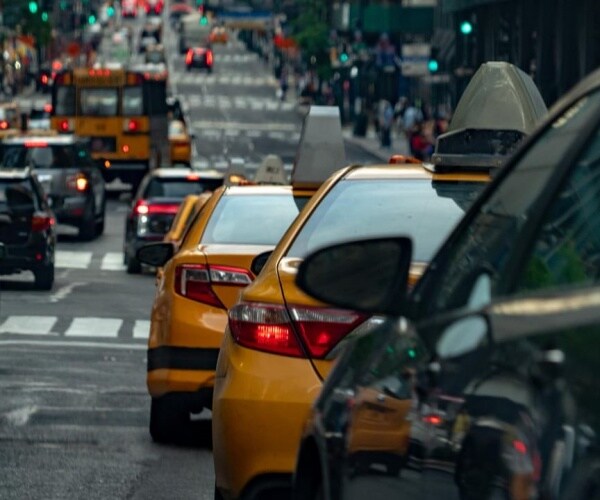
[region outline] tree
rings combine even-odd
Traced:
[[[302,57],[307,63],[315,68],[320,78],[329,78],[331,71],[328,49],[329,29],[326,19],[327,17],[327,7],[325,3],[319,0],[302,0],[299,11],[299,16],[291,21],[293,32],[292,37],[296,42],[302,51]]]

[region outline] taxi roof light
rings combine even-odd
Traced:
[[[341,125],[340,112],[338,106],[311,106],[304,120],[291,178],[295,188],[308,187],[316,187],[323,183],[329,176],[346,165],[345,149]]]
[[[482,65],[474,75],[458,103],[447,132],[438,137],[431,160],[435,167],[487,169],[502,166],[505,160],[548,112],[539,91],[531,77],[512,64],[504,62],[489,62]]]

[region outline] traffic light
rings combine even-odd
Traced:
[[[88,17],[88,24],[91,25],[95,24],[96,22],[96,18],[94,14],[90,14]]]
[[[471,34],[473,30],[473,26],[471,22],[467,20],[463,20],[460,24],[460,31],[463,35],[467,35]]]
[[[108,17],[113,17],[115,13],[115,10],[113,6],[111,5],[110,4],[107,8],[107,13]]]
[[[428,64],[428,69],[430,73],[434,73],[438,71],[439,67],[439,64],[437,60],[432,58],[433,59],[429,59]]]
[[[48,13],[46,12],[42,12],[41,17],[41,18],[43,22],[47,22],[49,18]]]
[[[349,55],[344,51],[339,54],[339,61],[343,64],[347,63],[349,59]]]
[[[60,5],[60,10],[67,10],[68,6],[68,4],[67,0],[60,0],[59,7]]]
[[[200,19],[200,25],[207,25],[208,23],[208,18],[204,15],[202,15]]]
[[[36,14],[38,10],[38,5],[36,1],[31,0],[28,5],[29,11],[32,14]]]

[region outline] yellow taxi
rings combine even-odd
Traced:
[[[209,35],[209,40],[211,44],[228,44],[228,33],[225,27],[219,26],[212,29]]]
[[[259,268],[316,189],[312,170],[303,167],[303,175],[298,174],[291,185],[231,185],[218,188],[206,203],[185,234],[176,253],[173,242],[163,242],[147,245],[137,251],[138,261],[154,267],[163,267],[163,273],[157,285],[152,311],[147,356],[147,387],[151,397],[150,434],[156,442],[179,442],[193,439],[195,429],[189,415],[212,407],[212,396],[217,358],[227,322],[227,312],[237,301],[241,290],[253,281]],[[335,110],[340,139],[339,109],[327,107],[318,123],[330,129],[331,111]],[[336,169],[344,162],[339,149],[326,148]],[[322,127],[304,127],[317,137],[322,133]],[[320,139],[321,146],[309,148],[312,153],[327,143]],[[310,157],[303,164],[310,168]]]
[[[400,234],[410,235],[415,243],[414,264],[411,273],[412,283],[417,280],[432,255],[490,178],[489,173],[464,171],[439,172],[424,164],[403,163],[377,166],[350,166],[336,173],[321,186],[282,238],[254,282],[242,291],[239,302],[229,310],[229,319],[217,365],[213,405],[213,452],[217,487],[224,498],[240,498],[257,488],[278,487],[270,481],[281,482],[281,474],[292,475],[302,426],[336,355],[348,339],[370,325],[368,318],[357,313],[329,308],[304,294],[295,284],[296,271],[304,256],[317,248],[346,240]]]
[[[163,242],[172,242],[175,246],[175,251],[177,251],[186,232],[193,220],[212,195],[212,192],[205,192],[198,195],[192,194],[185,197],[178,210],[168,232],[164,235]]]
[[[172,120],[169,122],[168,135],[171,165],[177,163],[190,165],[191,161],[191,138],[183,121],[179,120]]]

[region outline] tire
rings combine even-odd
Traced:
[[[214,500],[224,500],[223,496],[221,494],[215,484],[214,491]]]
[[[96,235],[95,207],[94,201],[92,200],[87,207],[83,218],[79,225],[79,239],[83,241],[91,241]]]
[[[159,398],[152,398],[151,403],[149,431],[153,441],[157,443],[183,443],[191,435],[189,414],[184,404],[177,398],[178,394],[168,394]]]
[[[54,270],[54,264],[50,264],[35,271],[34,272],[35,284],[35,288],[39,290],[51,290],[53,286],[55,273]]]
[[[141,264],[135,256],[131,256],[126,250],[125,256],[125,260],[126,270],[128,274],[137,274],[141,273]]]

